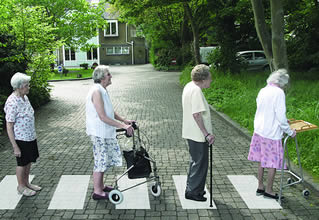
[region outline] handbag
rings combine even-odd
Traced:
[[[142,147],[138,150],[122,151],[127,164],[127,169],[129,169],[133,164],[133,168],[128,171],[128,178],[130,179],[134,179],[148,177],[150,176],[151,170],[150,160],[146,158],[150,157],[149,156],[145,149]]]

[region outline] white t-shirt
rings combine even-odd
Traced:
[[[194,141],[201,142],[205,142],[205,138],[198,125],[193,117],[193,114],[201,112],[202,117],[203,119],[204,125],[208,133],[212,133],[211,117],[210,113],[210,109],[208,104],[202,92],[201,88],[196,85],[192,80],[184,88],[182,96],[183,116],[182,137],[186,139],[190,139]]]
[[[283,134],[284,132],[291,136],[293,133],[287,121],[286,114],[286,109],[285,96],[284,91],[280,88],[273,85],[268,85],[261,89],[256,99],[257,103],[257,108],[254,121],[254,132],[263,137],[274,140],[278,140],[283,138]]]
[[[92,95],[94,91],[99,90],[100,93],[103,100],[104,108],[106,116],[114,120],[114,112],[112,104],[109,96],[107,90],[102,87],[99,83],[96,83],[91,89],[88,94],[87,96],[86,103],[86,131],[87,135],[91,135],[103,138],[116,138],[116,128],[100,120],[100,119],[94,105],[92,101]]]

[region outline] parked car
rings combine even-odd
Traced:
[[[240,61],[247,65],[247,70],[267,70],[269,69],[269,65],[263,50],[252,50],[250,51],[241,51],[237,53],[237,55]]]

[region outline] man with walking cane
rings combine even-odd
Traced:
[[[182,97],[183,115],[183,120],[182,137],[186,139],[189,145],[190,163],[186,186],[185,197],[187,199],[198,201],[205,201],[208,199],[204,196],[206,192],[204,191],[208,168],[208,149],[211,147],[215,140],[212,130],[210,110],[209,106],[202,92],[202,89],[209,88],[212,81],[210,71],[208,66],[201,64],[194,67],[191,73],[192,81],[187,84],[184,88]]]

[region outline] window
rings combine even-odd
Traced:
[[[116,20],[109,20],[108,22],[108,26],[105,30],[104,28],[104,35],[105,37],[109,37],[118,36],[118,21]]]
[[[255,59],[266,59],[265,54],[260,52],[256,52],[255,55]]]
[[[77,59],[75,57],[75,50],[72,48],[65,48],[65,60],[68,61]]]
[[[97,59],[97,48],[92,48],[91,50],[87,52],[87,60],[92,60]]]
[[[244,53],[240,55],[241,57],[247,60],[252,60],[253,56],[253,53],[249,52],[248,53]]]
[[[106,50],[106,54],[109,55],[116,55],[129,54],[129,47],[116,46],[114,47],[107,47]]]
[[[131,37],[137,37],[136,33],[136,29],[131,29]]]

